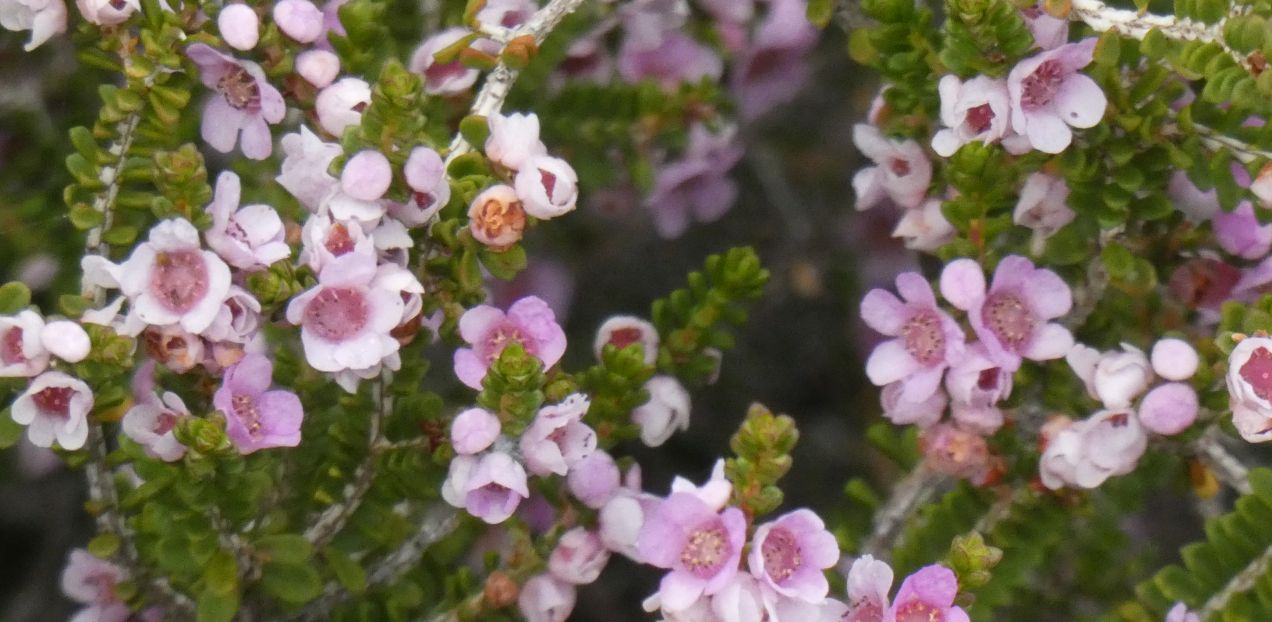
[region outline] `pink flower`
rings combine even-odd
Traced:
[[[992,467],[989,447],[982,435],[947,423],[938,423],[922,430],[919,439],[919,447],[925,458],[926,466],[936,472],[966,480],[977,485],[983,483],[990,473]]]
[[[770,9],[766,17],[757,27],[753,39],[738,55],[731,73],[731,88],[736,93],[741,115],[745,119],[757,118],[778,105],[794,98],[808,81],[811,71],[805,56],[817,43],[819,31],[807,20],[807,2],[801,0],[777,0],[770,3]],[[733,4],[742,5],[749,4],[743,0],[737,0]]]
[[[741,158],[743,153],[732,129],[715,134],[700,124],[694,124],[690,129],[689,146],[680,160],[661,165],[655,173],[654,187],[646,199],[646,204],[653,212],[657,231],[664,238],[678,237],[687,229],[691,219],[701,222],[712,222],[719,219],[732,207],[738,192],[736,185],[728,176],[728,172]]]
[[[779,594],[816,604],[826,598],[829,588],[823,570],[833,567],[838,562],[840,553],[835,537],[826,529],[823,520],[810,510],[799,509],[759,526],[754,533],[748,564],[752,575]]]
[[[116,25],[124,22],[135,12],[141,8],[138,0],[91,0],[76,0],[77,7],[85,19],[91,23],[100,26]]]
[[[1176,338],[1164,338],[1155,343],[1151,352],[1151,363],[1154,371],[1163,378],[1173,381],[1182,381],[1187,380],[1195,374],[1199,365],[1199,358],[1195,349],[1186,341]]]
[[[443,497],[452,505],[465,508],[469,513],[489,524],[498,524],[512,516],[520,502],[529,496],[526,473],[522,466],[504,452],[487,452],[479,457],[459,456],[453,460],[447,482],[443,487]]]
[[[1012,388],[1012,374],[1003,369],[988,358],[982,345],[977,343],[966,349],[966,356],[958,363],[952,366],[946,376],[945,383],[953,404],[951,413],[956,421],[965,428],[984,434],[992,434],[1003,424],[1003,414],[995,404],[1010,396]]]
[[[0,25],[7,30],[16,31],[31,30],[31,38],[24,46],[23,50],[32,51],[54,35],[65,32],[67,25],[67,10],[63,0],[0,0]]]
[[[1022,9],[1021,12],[1025,19],[1026,24],[1034,38],[1038,47],[1043,50],[1051,50],[1065,44],[1068,38],[1068,20],[1054,17],[1047,13],[1040,4],[1039,5]]]
[[[360,124],[363,110],[370,104],[371,92],[369,84],[359,78],[345,77],[320,91],[315,101],[315,109],[320,126],[331,135],[338,137],[342,135],[346,127]]]
[[[356,220],[345,222],[335,222],[327,215],[314,215],[309,218],[302,229],[302,248],[299,258],[300,262],[306,264],[317,273],[337,258],[351,253],[360,254],[373,259],[377,256],[373,239],[364,233],[362,226]]]
[[[1226,379],[1233,416],[1233,422],[1241,436],[1249,442],[1265,442],[1272,439],[1272,404],[1272,339],[1264,337],[1248,337],[1237,344],[1229,357]]]
[[[468,211],[469,227],[474,239],[496,251],[505,250],[521,240],[526,223],[526,214],[522,203],[513,188],[505,184],[497,184],[486,189],[475,197]]]
[[[540,121],[534,113],[514,113],[506,115],[495,112],[488,119],[490,133],[483,147],[488,159],[497,164],[513,171],[519,170],[530,158],[546,154],[546,148],[540,140]]]
[[[404,175],[411,190],[410,200],[404,204],[395,204],[390,206],[390,213],[408,227],[422,226],[427,223],[450,201],[451,195],[450,185],[445,173],[443,161],[435,150],[424,146],[417,146],[411,152],[404,166]]]
[[[1074,220],[1076,214],[1068,205],[1069,188],[1062,178],[1043,173],[1032,173],[1026,179],[1013,214],[1013,222],[1033,230],[1044,239],[1049,237]]]
[[[953,604],[958,592],[958,579],[952,570],[940,565],[931,565],[920,569],[903,580],[888,615],[889,619],[895,618],[896,622],[926,620],[945,622],[971,622],[965,610]]]
[[[909,249],[933,253],[956,236],[957,231],[945,217],[942,210],[942,201],[935,199],[927,199],[917,208],[905,210],[893,231],[891,237],[903,240],[905,247]]]
[[[877,165],[865,168],[856,173],[852,182],[857,198],[856,206],[859,211],[873,207],[887,197],[902,208],[916,208],[921,204],[928,191],[932,176],[931,164],[921,146],[913,140],[898,141],[887,138],[876,127],[866,124],[855,124],[853,131],[853,143]]]
[[[726,587],[736,574],[746,536],[746,520],[741,510],[730,507],[718,513],[694,494],[674,492],[657,506],[644,522],[638,537],[638,551],[645,563],[670,570],[661,581],[659,596],[663,607],[671,611],[688,608],[702,595],[712,595]]]
[[[457,349],[454,355],[455,374],[465,385],[479,390],[488,368],[510,342],[514,341],[522,345],[529,354],[540,359],[546,369],[556,364],[564,353],[566,338],[551,309],[541,298],[529,296],[519,300],[510,307],[506,313],[488,305],[481,305],[468,310],[459,321],[460,335],[473,347]]]
[[[281,0],[274,5],[272,14],[275,22],[281,31],[289,37],[301,43],[312,43],[321,37],[324,33],[324,15],[310,0]]]
[[[451,431],[452,445],[457,453],[463,455],[471,455],[479,453],[490,447],[498,437],[501,430],[501,425],[497,416],[481,408],[474,407],[459,413],[452,422]]]
[[[141,340],[145,345],[148,352],[155,361],[164,365],[175,373],[182,374],[205,362],[205,345],[203,339],[183,329],[178,324],[159,326],[152,326],[145,329]]]
[[[967,312],[970,323],[985,348],[989,358],[1007,371],[1014,372],[1020,367],[1022,357],[1039,361],[1063,357],[1073,345],[1073,338],[1069,331],[1059,324],[1046,321],[1065,315],[1071,309],[1072,297],[1067,283],[1052,271],[1035,268],[1032,262],[1022,257],[1013,255],[1002,259],[994,273],[992,285],[986,290],[984,275],[979,265],[971,259],[959,259],[947,264],[941,276],[940,287],[943,297],[956,307]]]
[[[535,475],[546,476],[552,473],[565,476],[569,469],[590,455],[596,448],[596,433],[581,421],[589,406],[589,400],[585,395],[576,393],[569,396],[558,404],[543,407],[521,436],[520,447],[527,468]]]
[[[843,622],[883,622],[889,607],[888,593],[894,578],[893,571],[887,563],[875,559],[870,555],[865,555],[854,561],[849,571],[847,581],[848,611],[843,618]]]
[[[232,172],[227,171],[218,176],[214,200],[207,208],[213,219],[213,224],[205,233],[208,246],[232,266],[244,270],[258,270],[291,256],[291,250],[284,240],[284,226],[276,211],[271,206],[260,204],[247,205],[237,210],[240,198],[240,182],[238,176]]]
[[[611,455],[603,450],[597,449],[588,456],[577,462],[570,468],[567,477],[568,489],[573,496],[588,507],[599,510],[613,498],[620,486],[620,474],[617,466]]]
[[[480,72],[476,69],[466,67],[457,59],[445,64],[436,62],[434,55],[462,39],[470,33],[467,28],[455,27],[440,31],[430,36],[413,52],[409,65],[410,71],[423,75],[425,92],[431,95],[453,95],[469,90],[476,81]]]
[[[178,324],[186,331],[197,334],[206,329],[214,320],[229,291],[230,275],[228,267],[215,253],[201,249],[197,230],[185,219],[172,219],[158,223],[150,232],[148,241],[137,246],[128,260],[118,266],[110,265],[105,268],[130,301],[132,314],[148,325],[159,326]]]
[[[574,608],[576,599],[576,588],[572,585],[559,581],[549,574],[545,573],[534,576],[523,585],[518,597],[518,607],[528,622],[565,622]]]
[[[656,362],[659,344],[659,336],[655,327],[646,320],[633,316],[619,315],[610,317],[598,329],[593,349],[596,356],[599,361],[605,345],[613,345],[617,348],[621,349],[638,342],[642,347],[645,364],[651,366]]]
[[[303,51],[295,57],[295,71],[308,82],[316,88],[323,89],[330,85],[339,74],[341,66],[339,57],[330,51],[317,49]]]
[[[13,316],[0,316],[0,377],[30,377],[38,375],[46,369],[49,363],[50,355],[41,338],[45,323],[40,315],[30,310],[24,310]]]
[[[363,201],[375,201],[381,198],[387,191],[392,181],[393,171],[388,159],[376,150],[361,150],[348,159],[342,171],[340,181],[342,190],[353,198]]]
[[[1101,353],[1080,344],[1076,345],[1065,357],[1069,365],[1087,386],[1088,394],[1102,402],[1108,409],[1128,408],[1132,401],[1147,389],[1153,377],[1149,361],[1142,351],[1124,342],[1122,349]]]
[[[333,260],[322,269],[316,286],[293,298],[287,308],[287,321],[302,327],[301,336],[307,360],[314,369],[329,372],[378,370],[382,360],[395,364],[399,342],[388,333],[403,320],[405,308],[402,293],[422,293],[422,287],[412,274],[395,265],[385,264],[377,267],[374,258],[358,253],[348,253]]]
[[[232,3],[223,7],[217,17],[218,30],[226,43],[237,50],[246,51],[255,47],[259,39],[259,18],[254,10],[246,4],[238,3]]]
[[[276,447],[295,447],[300,443],[303,408],[297,395],[289,391],[268,389],[272,382],[272,362],[263,355],[250,354],[225,372],[222,387],[217,390],[213,398],[214,405],[226,415],[226,432],[241,454],[249,454],[260,449]]]
[[[954,320],[938,308],[932,288],[919,273],[908,272],[897,275],[896,284],[904,302],[886,290],[874,289],[867,293],[861,304],[861,319],[873,329],[894,339],[878,344],[866,362],[866,372],[872,383],[879,387],[901,381],[904,387],[902,398],[910,402],[922,402],[938,390],[945,368],[961,359],[964,349],[964,335]]]
[[[302,125],[300,132],[286,135],[280,140],[286,155],[281,166],[281,173],[276,177],[276,181],[295,197],[303,206],[312,211],[318,210],[324,198],[337,183],[337,179],[327,172],[332,161],[343,153],[339,144],[326,143],[306,127]]]
[[[1191,221],[1197,223],[1211,219],[1220,209],[1217,193],[1214,189],[1204,192],[1199,189],[1189,178],[1185,171],[1178,170],[1173,172],[1168,187],[1168,195],[1180,211]]]
[[[643,443],[650,447],[659,447],[677,431],[688,429],[690,420],[691,404],[689,393],[673,376],[659,375],[651,378],[643,387],[650,395],[649,401],[634,409],[631,414],[631,420],[640,427],[640,436]]]
[[[1163,435],[1175,435],[1187,429],[1196,420],[1199,410],[1199,403],[1197,393],[1190,385],[1179,382],[1171,382],[1154,387],[1141,401],[1138,413],[1141,422],[1149,431]]]
[[[185,454],[186,448],[176,440],[173,430],[181,418],[191,416],[189,411],[179,396],[171,392],[164,392],[161,400],[155,393],[154,360],[147,360],[135,373],[132,383],[132,391],[135,405],[126,412],[121,423],[122,431],[131,439],[144,447],[147,454],[164,461],[172,462],[178,460]]]
[[[210,101],[203,113],[201,130],[203,139],[218,152],[229,153],[238,141],[241,131],[243,156],[260,161],[272,154],[272,138],[268,125],[280,122],[285,114],[286,107],[280,92],[269,83],[262,69],[254,63],[235,59],[199,42],[186,48],[186,55],[198,66],[203,84],[217,93]]]
[[[892,422],[899,425],[914,424],[922,428],[928,427],[939,421],[949,403],[949,396],[943,391],[938,389],[930,396],[918,402],[912,402],[904,399],[905,383],[898,381],[887,385],[880,391],[880,401],[884,416]]]
[[[1043,484],[1054,490],[1066,485],[1090,489],[1098,487],[1111,476],[1126,474],[1132,471],[1147,447],[1147,434],[1134,412],[1127,410],[1103,410],[1082,421],[1069,425],[1049,439],[1040,461],[1040,474]]]
[[[1093,79],[1077,72],[1092,61],[1096,38],[1089,38],[1079,42],[1063,45],[1020,62],[1010,71],[1007,82],[1011,100],[1012,125],[1016,132],[1027,137],[1033,148],[1046,153],[1060,153],[1073,141],[1071,128],[1091,128],[1102,119],[1107,103],[1107,98]]]
[[[477,14],[478,21],[484,24],[513,28],[520,25],[530,18],[538,10],[538,5],[531,0],[489,0]]]
[[[256,338],[261,324],[261,306],[259,301],[248,292],[240,287],[232,285],[225,300],[212,324],[202,333],[203,337],[213,342],[223,342],[239,344],[248,344]]]
[[[1164,622],[1202,622],[1198,613],[1189,611],[1184,603],[1180,602],[1174,605],[1168,612]]]
[[[91,350],[91,340],[87,333],[80,324],[67,320],[55,320],[44,325],[40,332],[40,339],[45,349],[50,353],[66,362],[77,363],[85,359]]]
[[[515,177],[514,187],[526,213],[542,220],[547,220],[561,216],[575,209],[578,193],[578,181],[576,173],[568,163],[561,159],[543,155],[528,158]]]
[[[551,575],[561,581],[576,585],[590,584],[596,580],[607,564],[610,556],[610,551],[606,549],[597,534],[582,527],[575,527],[563,535],[549,557],[548,565]]]
[[[73,620],[78,621],[84,619],[100,622],[126,622],[131,612],[115,593],[116,586],[128,578],[126,570],[112,563],[94,556],[84,549],[73,549],[70,554],[68,563],[61,576],[62,591],[71,599],[88,607],[77,613]]]
[[[87,414],[91,411],[94,401],[93,394],[87,383],[58,371],[47,371],[35,378],[28,387],[11,405],[11,416],[14,422],[28,427],[26,436],[34,446],[50,448],[55,440],[62,449],[74,451],[84,446],[88,432]]]
[[[600,538],[610,550],[621,554],[639,563],[643,563],[637,547],[638,537],[646,517],[662,500],[642,491],[639,465],[635,464],[627,471],[622,484],[596,515]],[[603,453],[598,450],[593,456]]]
[[[630,36],[625,39],[619,51],[617,68],[623,80],[632,84],[651,79],[666,91],[673,91],[685,82],[696,83],[705,78],[716,80],[723,74],[723,62],[716,53],[687,35],[677,31],[663,32],[662,40],[656,47],[646,48]]]
[[[1261,259],[1272,249],[1272,224],[1260,224],[1256,217],[1252,203],[1248,201],[1242,201],[1232,212],[1218,211],[1211,218],[1215,238],[1221,248],[1229,253],[1245,259]]]
[[[1010,127],[1009,121],[1010,115],[1007,86],[1004,80],[978,76],[963,83],[957,76],[950,74],[942,77],[938,85],[941,102],[940,116],[945,128],[937,132],[932,142],[932,149],[943,157],[950,157],[965,144],[975,141],[993,143],[1004,137]]]

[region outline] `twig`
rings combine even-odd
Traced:
[[[1071,17],[1081,21],[1097,31],[1102,32],[1111,30],[1123,36],[1142,40],[1151,30],[1156,30],[1169,39],[1185,41],[1197,41],[1217,44],[1247,71],[1251,70],[1251,64],[1244,54],[1230,47],[1224,40],[1222,34],[1226,18],[1212,25],[1168,15],[1160,15],[1110,7],[1099,0],[1072,0]]]
[[[1216,151],[1226,148],[1241,162],[1246,163],[1261,159],[1266,160],[1272,160],[1272,152],[1260,149],[1247,143],[1202,125],[1194,124],[1194,128],[1204,146]]]
[[[875,515],[872,533],[862,546],[861,552],[884,560],[888,559],[905,522],[918,507],[926,503],[948,478],[931,471],[921,464],[897,484],[885,504]]]
[[[1249,480],[1249,469],[1237,458],[1230,453],[1223,445],[1220,439],[1220,433],[1217,427],[1211,427],[1191,445],[1197,457],[1209,469],[1214,473],[1219,480],[1243,495],[1251,494],[1253,490]]]
[[[1272,562],[1272,547],[1268,547],[1263,553],[1229,581],[1220,591],[1210,597],[1197,613],[1201,620],[1208,620],[1211,616],[1225,607],[1230,599],[1238,594],[1252,589],[1268,570]]]

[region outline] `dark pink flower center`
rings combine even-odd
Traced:
[[[689,535],[682,550],[680,561],[685,568],[700,578],[713,577],[732,552],[725,528],[719,518],[713,518],[695,528]]]
[[[123,0],[110,0],[109,5],[113,8],[119,11],[123,10],[127,7],[127,3]]]
[[[1049,105],[1063,83],[1064,77],[1063,68],[1058,60],[1053,59],[1042,62],[1033,73],[1022,80],[1021,85],[1022,90],[1021,99],[1022,107],[1030,110]]]
[[[998,388],[999,380],[1001,373],[999,368],[996,367],[983,370],[978,374],[977,387],[984,391],[990,391]]]
[[[484,359],[488,362],[493,363],[507,345],[513,342],[519,343],[526,349],[528,354],[534,354],[530,340],[522,333],[520,328],[510,323],[504,323],[489,333],[481,346],[485,353]]]
[[[552,200],[557,179],[555,175],[542,169],[539,169],[543,186],[545,190],[549,200]]]
[[[991,127],[995,115],[990,106],[986,103],[972,108],[968,110],[965,118],[965,122],[971,130],[978,134],[983,133]]]
[[[468,69],[459,62],[453,62],[444,64],[435,62],[424,71],[425,81],[432,84],[437,85],[447,80],[461,78],[467,73]]]
[[[944,343],[945,339],[940,320],[935,311],[928,309],[923,309],[910,317],[902,327],[900,334],[907,350],[919,363],[926,366],[936,364],[944,359]]]
[[[256,407],[255,400],[250,396],[239,394],[234,394],[231,399],[231,406],[233,413],[243,424],[253,438],[259,438],[262,427],[260,419],[260,415]]]
[[[889,163],[889,167],[894,174],[899,177],[903,177],[909,175],[911,171],[910,163],[907,160],[899,158],[892,158]]]
[[[48,387],[32,395],[32,400],[39,410],[45,415],[58,417],[64,419],[69,417],[69,403],[74,393],[74,389],[70,387]]]
[[[425,192],[417,192],[412,193],[412,197],[415,203],[421,208],[429,208],[435,203],[436,199],[432,194]]]
[[[780,583],[791,577],[800,567],[802,563],[802,558],[800,546],[793,534],[786,528],[778,526],[770,530],[761,547],[761,554],[763,558],[765,572],[773,581]]]
[[[334,256],[341,256],[354,249],[355,244],[345,225],[341,223],[336,223],[331,226],[324,242],[325,248]]]
[[[984,304],[982,319],[995,335],[1010,349],[1018,349],[1032,336],[1037,320],[1032,310],[1027,307],[1016,294],[1009,292],[998,292],[990,295]]]
[[[242,66],[234,65],[219,80],[217,86],[229,105],[238,110],[244,110],[255,111],[260,109],[260,87],[255,78]]]
[[[1257,396],[1266,400],[1272,399],[1272,353],[1266,348],[1256,348],[1249,359],[1239,370],[1240,375],[1251,387]]]
[[[624,348],[641,340],[642,332],[639,328],[632,327],[619,329],[611,332],[608,343],[620,349]]]
[[[178,420],[177,415],[169,411],[163,411],[158,416],[151,430],[157,435],[164,435],[174,428]]]
[[[863,601],[854,605],[851,610],[843,615],[842,622],[882,622],[884,618],[884,613],[882,608],[879,603],[868,601]]]
[[[916,600],[902,606],[897,609],[895,618],[896,622],[943,622],[945,618],[944,612],[941,610],[928,604]]]
[[[336,288],[326,287],[310,301],[304,312],[304,326],[322,338],[329,341],[342,341],[360,332],[368,322],[370,315],[369,303],[361,291],[354,288]]]
[[[168,310],[178,313],[185,313],[194,307],[208,292],[209,278],[205,259],[199,250],[190,249],[186,250],[159,252],[156,256],[150,279],[151,294]]]
[[[13,326],[5,332],[0,340],[0,363],[6,365],[10,365],[23,363],[27,360],[23,351],[23,329],[18,326]]]

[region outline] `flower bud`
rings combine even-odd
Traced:
[[[612,317],[606,320],[598,330],[594,345],[594,351],[599,361],[604,345],[613,345],[620,349],[624,348],[634,343],[641,343],[643,350],[643,358],[646,365],[653,365],[656,360],[659,343],[659,336],[655,327],[649,322],[637,317],[621,315]]]
[[[302,43],[310,43],[315,41],[323,34],[324,26],[324,15],[310,0],[281,0],[273,7],[273,17],[282,32],[292,39]]]
[[[341,187],[344,192],[361,201],[375,201],[381,198],[387,191],[392,181],[392,168],[387,158],[376,150],[363,150],[352,156],[345,165],[341,175]]]
[[[360,124],[362,112],[371,101],[371,91],[368,83],[359,78],[344,78],[325,88],[319,93],[315,102],[315,110],[321,127],[333,136],[340,136],[347,126]]]
[[[1185,341],[1177,338],[1168,338],[1157,341],[1151,352],[1151,359],[1153,370],[1164,379],[1175,381],[1183,381],[1189,379],[1196,373],[1199,363],[1198,355],[1195,349]]]
[[[545,220],[561,216],[575,209],[578,194],[577,175],[570,165],[563,160],[545,155],[531,157],[517,174],[514,182],[518,197],[522,200],[526,213],[537,218]]]
[[[659,447],[678,430],[688,429],[691,403],[688,392],[674,377],[662,375],[651,378],[644,387],[650,394],[649,401],[633,410],[631,414],[632,421],[640,427],[640,435],[642,442],[651,447]]]
[[[590,508],[599,509],[605,505],[619,488],[620,480],[619,470],[613,459],[607,452],[598,449],[572,467],[567,474],[567,483],[570,493]]]
[[[228,45],[239,50],[250,50],[255,47],[259,39],[259,18],[252,8],[243,3],[234,3],[224,7],[218,15],[217,20],[218,29],[222,37]]]
[[[1145,396],[1140,405],[1138,413],[1141,422],[1148,430],[1158,434],[1167,435],[1177,434],[1185,430],[1196,420],[1199,408],[1198,397],[1195,390],[1187,384],[1176,382],[1171,382],[1156,387]]]
[[[1113,409],[1128,407],[1133,399],[1145,391],[1152,377],[1151,367],[1143,352],[1127,344],[1122,344],[1123,352],[1108,352],[1102,355],[1095,368],[1092,382],[1097,396],[1108,408]]]
[[[610,554],[597,534],[582,527],[576,527],[563,535],[549,558],[549,570],[553,577],[566,583],[577,585],[585,585],[594,582],[607,564]]]
[[[341,67],[339,57],[333,53],[326,50],[315,49],[302,52],[296,57],[295,64],[296,72],[312,85],[317,88],[322,89],[330,85],[338,75]]]
[[[66,320],[61,320],[47,323],[40,332],[40,338],[44,348],[54,355],[70,363],[76,363],[82,361],[89,354],[91,347],[90,339],[86,331],[77,323]]]
[[[452,423],[451,432],[452,444],[456,452],[462,455],[470,455],[479,453],[491,446],[500,433],[501,427],[499,420],[495,415],[481,408],[471,408],[458,414]]]

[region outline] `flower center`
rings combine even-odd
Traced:
[[[884,613],[882,608],[879,603],[868,601],[864,601],[857,604],[848,612],[843,617],[841,622],[882,622],[884,618]]]
[[[1008,292],[999,292],[990,295],[984,306],[982,319],[1005,345],[1012,349],[1018,349],[1032,336],[1037,320],[1033,313],[1016,294]]]
[[[642,332],[639,328],[622,328],[611,332],[608,344],[614,345],[617,349],[622,349],[641,340]]]
[[[174,413],[167,411],[163,411],[156,419],[152,431],[157,435],[161,436],[172,430],[176,425],[178,418]]]
[[[424,71],[425,83],[440,84],[445,81],[464,77],[468,70],[458,61],[443,64],[435,62]]]
[[[550,201],[552,200],[557,179],[555,175],[542,169],[539,169],[543,186]]]
[[[892,158],[889,163],[889,167],[894,174],[899,177],[904,177],[910,174],[911,170],[910,164],[907,160],[899,158]]]
[[[510,324],[504,324],[492,331],[483,343],[487,362],[492,363],[497,359],[505,347],[513,342],[519,343],[526,349],[528,354],[535,354],[531,351],[530,342],[517,326]]]
[[[477,214],[476,225],[485,235],[489,239],[496,239],[508,232],[516,233],[522,231],[525,225],[525,215],[520,201],[503,202],[496,199],[489,199],[481,207]]]
[[[123,0],[110,0],[108,4],[114,9],[119,11],[123,11],[127,7],[127,3]]]
[[[429,208],[435,203],[436,199],[432,194],[425,192],[420,192],[418,191],[411,194],[415,203],[421,208]]]
[[[342,223],[336,223],[331,226],[324,242],[325,248],[334,256],[340,256],[352,250],[355,245],[353,240],[348,231],[347,227]]]
[[[969,109],[966,114],[965,121],[969,128],[977,134],[983,133],[989,129],[995,116],[990,106],[986,103]]]
[[[1022,107],[1029,109],[1036,109],[1050,104],[1063,82],[1063,69],[1058,61],[1053,59],[1044,62],[1029,76],[1022,80],[1022,93],[1021,97]]]
[[[7,365],[11,365],[23,363],[27,360],[23,351],[23,329],[18,326],[13,326],[5,332],[0,340],[0,363]]]
[[[700,525],[690,535],[681,553],[681,564],[692,573],[702,578],[708,578],[714,575],[732,551],[721,521],[717,518]]]
[[[240,419],[253,438],[259,438],[261,428],[260,415],[256,408],[255,401],[249,396],[235,393],[231,399],[231,407],[234,412],[233,414]]]
[[[336,288],[326,287],[306,306],[303,325],[325,340],[337,342],[342,341],[360,332],[368,322],[370,311],[367,299],[360,290],[353,288]]]
[[[942,611],[925,603],[919,601],[915,601],[902,606],[897,610],[895,618],[896,622],[943,622],[945,617]]]
[[[220,79],[217,86],[229,105],[239,110],[250,110],[254,111],[260,109],[260,87],[256,80],[244,67],[235,65],[226,72]]]
[[[929,366],[944,360],[944,342],[945,338],[942,329],[940,319],[932,309],[923,309],[911,317],[901,328],[901,336],[909,353],[922,365]]]
[[[43,414],[64,419],[69,418],[69,402],[74,393],[74,389],[70,387],[48,387],[33,395],[32,400]]]
[[[156,256],[150,279],[150,290],[160,304],[172,312],[185,313],[194,307],[207,293],[209,280],[205,260],[199,250],[190,249],[186,250],[159,252]]]
[[[998,386],[1000,374],[1000,369],[996,367],[983,370],[979,373],[977,383],[978,388],[984,391],[990,391],[996,389]]]
[[[771,529],[761,546],[761,550],[766,574],[776,582],[780,583],[791,577],[801,565],[802,561],[801,550],[798,543],[789,530],[779,526]]]
[[[1266,400],[1272,400],[1272,352],[1265,348],[1256,348],[1248,360],[1241,368],[1238,374],[1250,385],[1257,396]]]

